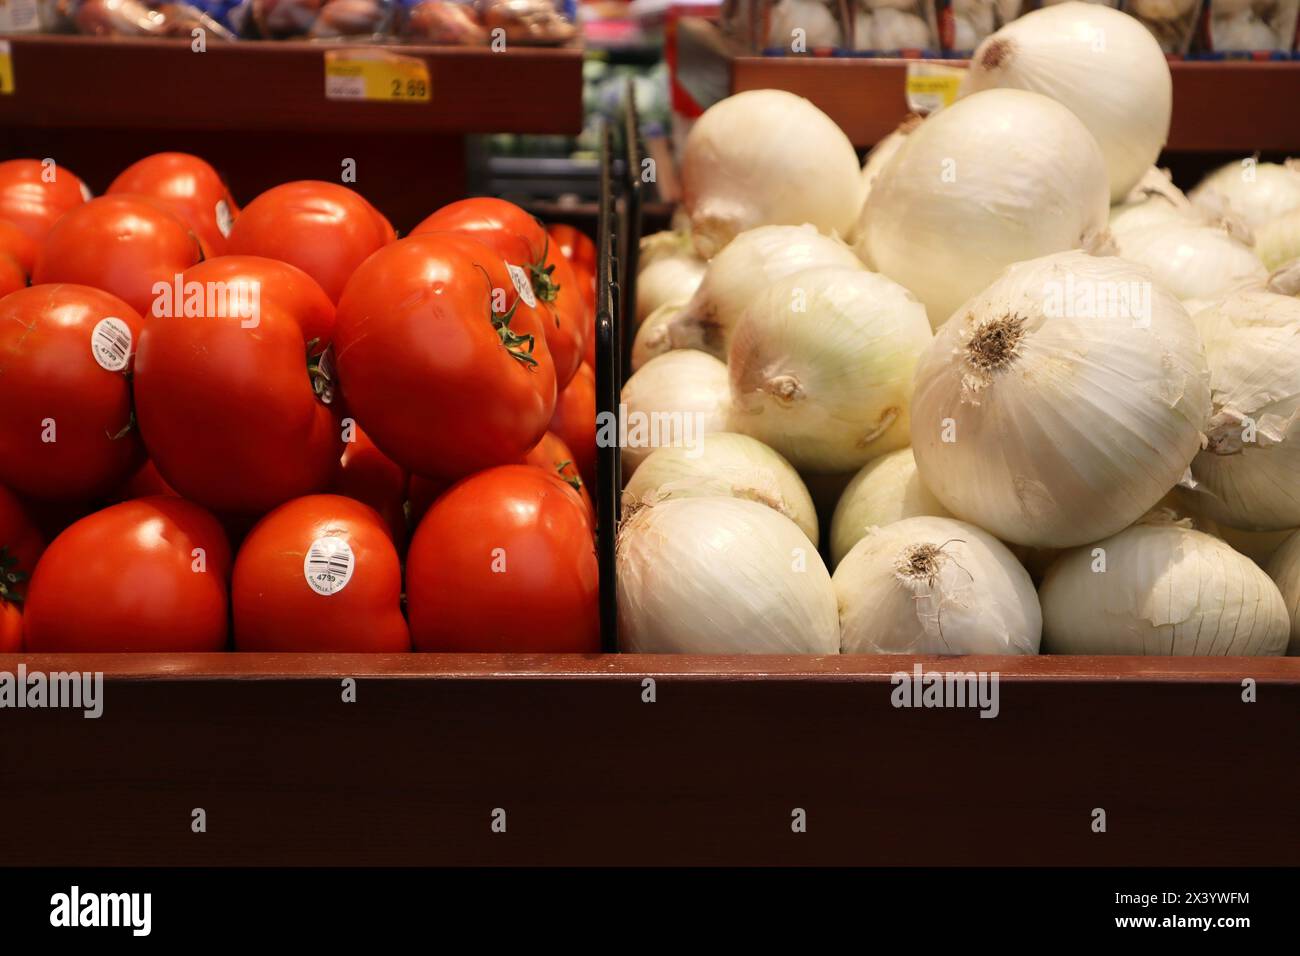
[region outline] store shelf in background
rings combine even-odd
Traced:
[[[423,60],[429,71],[432,94],[428,102],[351,102],[325,99],[324,54],[329,49],[356,51],[362,47],[293,41],[210,43],[205,53],[192,53],[189,40],[100,38],[73,36],[11,36],[10,42],[15,80],[14,94],[0,97],[0,127],[22,127],[283,131],[478,133],[502,132],[576,134],[582,129],[582,48],[513,48],[495,53],[487,48],[408,46],[385,46],[378,49]]]
[[[904,88],[908,60],[843,57],[765,57],[742,55],[710,21],[687,17],[678,29],[679,81],[703,107],[735,92],[769,88],[783,89],[808,98],[841,126],[857,147],[870,147],[894,129],[905,113]],[[1172,62],[1174,90],[1172,124],[1167,152],[1300,152],[1300,125],[1290,104],[1300,103],[1300,62]]]
[[[223,654],[0,657],[0,671],[103,671],[103,717],[86,721],[77,710],[7,709],[0,741],[0,818],[22,824],[0,828],[0,857],[29,865],[670,864],[1295,865],[1300,862],[1300,824],[1290,755],[1300,749],[1300,658],[772,657]],[[974,708],[895,708],[891,675],[918,664],[926,671],[998,672],[998,715],[984,720]],[[492,832],[493,807],[508,812],[508,835]],[[193,807],[205,808],[208,834],[189,828]],[[790,831],[795,806],[809,814],[806,834]],[[1257,681],[1257,703],[1242,703],[1241,679]],[[344,702],[340,680],[356,680],[356,703]],[[1096,807],[1106,809],[1108,832],[1091,830]],[[645,701],[647,678],[655,680],[655,702]]]

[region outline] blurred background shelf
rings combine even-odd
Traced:
[[[678,34],[679,80],[702,107],[733,93],[764,88],[783,89],[808,98],[839,124],[857,147],[869,147],[891,132],[906,113],[904,89],[908,61],[900,59],[844,57],[766,57],[741,54],[710,21],[692,17],[681,21]],[[1174,110],[1167,152],[1300,152],[1300,127],[1295,104],[1300,103],[1300,62],[1172,62]]]

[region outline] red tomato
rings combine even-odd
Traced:
[[[389,530],[394,543],[401,550],[406,543],[407,533],[405,505],[410,477],[407,471],[383,454],[360,428],[353,424],[350,430],[345,427],[345,448],[331,489],[334,493],[352,498],[369,506],[379,513]]]
[[[32,239],[15,224],[7,220],[0,219],[0,256],[10,256],[15,260],[26,275],[30,275],[33,269],[39,244]]]
[[[346,405],[377,446],[389,457],[414,473],[436,477],[458,477],[496,464],[518,461],[542,437],[554,407],[555,377],[544,335],[527,314],[517,311],[503,315],[494,310],[492,272],[500,263],[489,249],[458,235],[424,235],[400,240],[375,254],[358,269],[339,303],[335,347],[339,379]]]
[[[27,276],[18,261],[14,257],[0,252],[0,299],[27,286]]]
[[[172,283],[175,276],[204,258],[196,236],[183,221],[156,200],[145,197],[117,195],[97,198],[70,211],[53,226],[39,249],[32,277],[33,284],[62,282],[83,284],[108,291],[124,300],[141,315],[152,313],[156,283]]]
[[[185,283],[197,283],[208,289],[236,289],[250,301],[273,302],[289,312],[301,327],[305,341],[323,346],[332,341],[335,321],[335,305],[315,280],[296,266],[278,260],[255,256],[228,255],[207,260],[187,270],[184,276]]]
[[[0,163],[0,218],[11,222],[24,232],[31,241],[40,243],[57,220],[66,212],[87,202],[91,197],[90,191],[76,175],[52,162],[48,163],[33,159],[18,159]]]
[[[562,388],[573,377],[582,359],[586,338],[585,307],[579,300],[578,285],[562,255],[552,246],[546,231],[536,219],[519,207],[505,200],[484,197],[458,201],[440,209],[418,225],[411,235],[449,231],[471,235],[495,251],[509,263],[522,269],[542,307],[551,311],[545,323],[545,332],[556,370],[557,385]]]
[[[337,303],[350,276],[365,259],[392,240],[392,227],[362,196],[341,185],[317,181],[297,181],[274,187],[259,195],[246,207],[233,226],[229,239],[229,252],[269,257],[295,265],[316,280],[332,301]]]
[[[147,460],[119,490],[115,497],[116,502],[154,496],[179,496],[176,492],[161,476],[152,460]]]
[[[228,188],[214,168],[200,158],[185,153],[165,152],[149,156],[131,165],[118,176],[108,188],[106,194],[133,194],[153,197],[166,205],[198,235],[209,255],[220,256],[226,253],[229,233],[239,210]]]
[[[408,500],[410,507],[410,522],[412,527],[417,526],[437,498],[455,483],[455,479],[431,479],[412,474],[408,492]]]
[[[580,496],[588,510],[594,525],[596,518],[594,505],[577,467],[573,454],[564,441],[552,432],[548,431],[537,445],[525,456],[524,463],[541,468],[549,474],[553,474],[561,478]]]
[[[143,457],[139,437],[132,421],[131,392],[132,348],[141,335],[142,320],[126,302],[98,289],[74,285],[48,285],[19,290],[0,301],[0,464],[0,481],[20,493],[43,499],[79,499],[105,493],[137,467]]]
[[[551,224],[545,228],[552,242],[575,268],[584,270],[593,276],[597,270],[597,245],[584,233],[575,227],[567,224]]]
[[[415,534],[407,559],[407,591],[413,641],[418,651],[596,653],[600,650],[598,569],[591,522],[585,508],[561,479],[532,466],[510,465],[490,469],[460,481],[433,504]]]
[[[0,654],[20,652],[22,648],[22,618],[20,608],[30,576],[44,548],[44,538],[14,495],[0,485]]]
[[[411,637],[400,607],[402,588],[400,560],[383,519],[373,509],[349,498],[335,495],[313,495],[285,503],[261,520],[246,538],[235,562],[232,590],[236,650],[270,652],[409,652]]]
[[[596,488],[597,473],[595,372],[585,362],[571,383],[560,393],[549,429],[562,440],[572,452],[580,474],[585,484],[590,488]]]
[[[24,606],[24,644],[27,652],[148,652],[219,651],[226,648],[228,625],[227,603],[231,556],[225,535],[215,518],[196,504],[174,497],[155,497],[124,502],[95,513],[72,525],[49,545],[32,578]]]
[[[316,322],[291,308],[298,295],[278,297],[271,282],[249,316],[219,298],[199,303],[183,317],[151,319],[141,336],[134,380],[136,412],[144,442],[163,479],[183,496],[223,513],[262,514],[284,501],[328,488],[343,448],[335,411],[316,393],[327,374],[313,367],[328,344],[318,340],[310,349],[304,325]],[[218,259],[185,273],[183,281],[209,288],[213,273],[228,278],[235,272]]]

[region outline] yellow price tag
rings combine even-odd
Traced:
[[[908,108],[911,112],[927,115],[952,104],[957,97],[965,71],[961,69],[922,61],[908,63],[905,89]]]
[[[325,52],[325,95],[328,100],[341,100],[395,102],[430,102],[432,90],[427,65],[422,59],[374,50],[333,50]]]
[[[15,91],[15,81],[10,43],[6,40],[0,40],[0,95],[12,95]]]

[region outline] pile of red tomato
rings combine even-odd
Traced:
[[[544,227],[518,207],[498,199],[463,199],[433,213],[404,238],[357,192],[338,184],[302,180],[273,187],[240,209],[217,173],[197,157],[167,152],[134,163],[97,199],[72,172],[34,159],[0,163],[0,652],[337,651],[593,652],[599,650],[595,513],[586,486],[595,483],[594,245],[570,226]]]

